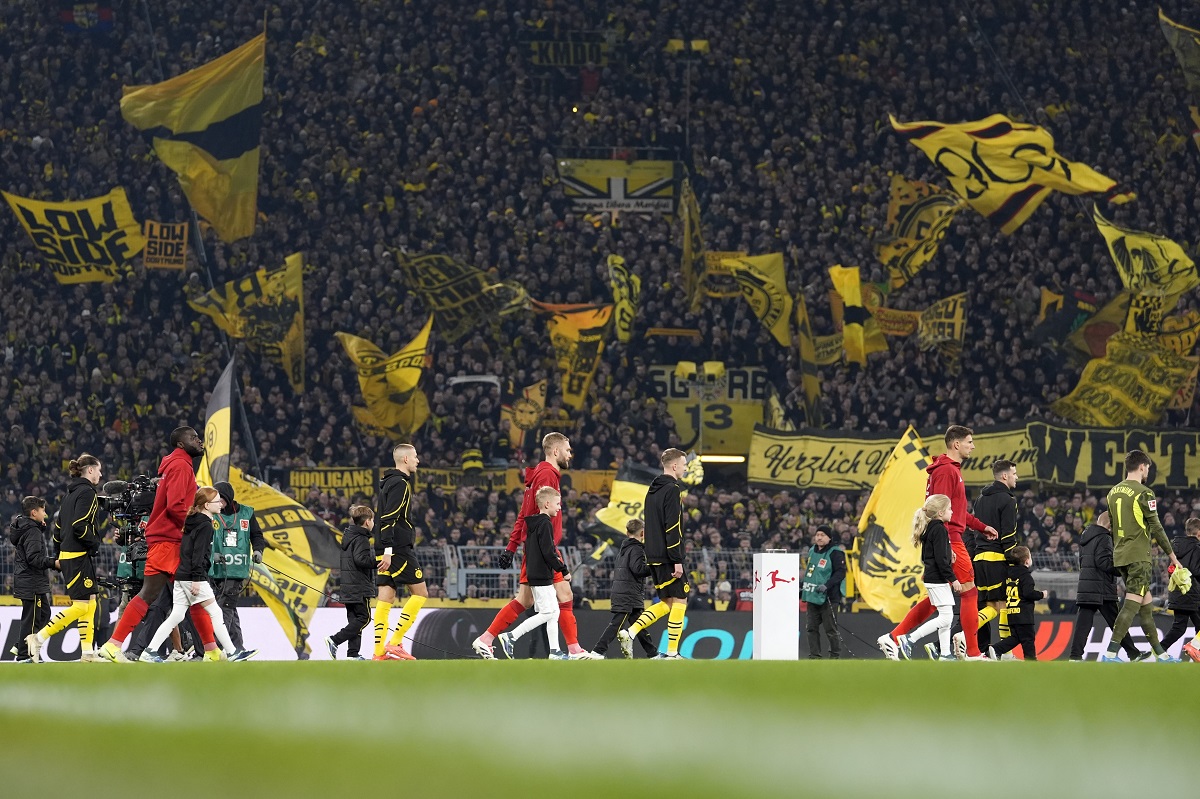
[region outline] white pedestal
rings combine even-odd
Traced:
[[[797,660],[799,656],[799,602],[801,581],[800,558],[796,553],[767,552],[754,554],[753,623],[753,660]]]

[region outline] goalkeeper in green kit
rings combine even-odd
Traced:
[[[1113,628],[1111,642],[1102,662],[1119,662],[1117,652],[1136,615],[1157,661],[1179,662],[1162,648],[1153,617],[1151,589],[1152,565],[1150,545],[1152,539],[1168,554],[1173,565],[1178,567],[1179,563],[1158,517],[1156,497],[1146,484],[1152,460],[1142,451],[1132,450],[1125,457],[1126,479],[1109,491],[1108,498],[1114,541],[1113,563],[1120,573],[1125,585],[1125,598]]]

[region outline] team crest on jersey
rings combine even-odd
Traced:
[[[84,582],[83,584],[85,588],[90,588],[94,585],[93,581],[89,578],[85,578]]]
[[[423,578],[423,574],[421,568],[416,568],[414,574],[417,579],[421,579]]]

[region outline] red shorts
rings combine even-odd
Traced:
[[[165,574],[173,578],[180,562],[180,543],[172,542],[157,542],[149,545],[144,572],[145,576],[150,576],[156,574]]]
[[[951,540],[951,549],[955,556],[952,566],[953,571],[956,578],[960,583],[974,582],[974,573],[972,561],[964,543],[960,540]]]
[[[526,573],[524,560],[522,560],[519,578],[519,584],[526,584],[528,579]],[[554,576],[554,583],[564,582],[565,579],[562,573],[556,572]],[[558,551],[561,558],[563,553],[559,550]]]

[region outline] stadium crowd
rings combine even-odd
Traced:
[[[118,111],[121,85],[149,83],[191,68],[251,38],[267,16],[267,75],[257,233],[232,245],[205,238],[212,280],[218,284],[305,251],[307,389],[296,396],[281,369],[235,342],[247,422],[262,466],[373,465],[385,461],[391,442],[356,429],[351,413],[359,388],[335,331],[349,331],[394,352],[415,335],[428,314],[394,274],[392,250],[447,253],[548,302],[609,302],[606,255],[621,254],[643,281],[632,345],[609,340],[583,412],[564,412],[543,320],[529,313],[510,317],[451,343],[436,338],[425,382],[434,416],[415,438],[429,466],[457,466],[463,450],[477,446],[488,462],[534,463],[537,452],[513,447],[495,415],[443,386],[448,376],[494,373],[515,387],[550,378],[549,419],[574,439],[578,466],[610,469],[628,459],[654,464],[661,449],[681,443],[661,402],[652,402],[638,366],[691,358],[765,367],[792,415],[798,414],[800,374],[741,300],[712,300],[691,314],[681,296],[679,225],[664,218],[573,212],[556,179],[556,156],[633,150],[685,161],[694,175],[710,249],[786,253],[790,287],[805,292],[817,334],[833,332],[825,270],[830,264],[862,265],[865,279],[884,280],[872,248],[883,233],[890,174],[946,183],[922,154],[891,136],[886,117],[959,121],[1002,112],[1047,126],[1065,155],[1092,165],[1138,192],[1138,201],[1111,212],[1116,222],[1180,238],[1200,222],[1182,76],[1149,8],[1114,1],[1025,4],[858,0],[850,4],[759,2],[731,16],[728,3],[485,1],[476,5],[317,0],[212,5],[167,1],[147,19],[122,7],[111,33],[65,33],[45,3],[15,0],[0,10],[7,46],[0,56],[0,153],[8,192],[39,199],[91,198],[123,185],[139,219],[184,220],[188,211],[175,179]],[[65,459],[85,450],[101,458],[115,477],[154,472],[167,432],[180,423],[197,424],[226,355],[215,326],[188,308],[183,297],[209,286],[204,272],[134,271],[113,284],[56,285],[12,213],[1,213],[0,323],[3,327],[0,379],[0,507],[4,520],[23,494],[61,494]],[[888,301],[913,310],[957,291],[970,295],[969,323],[958,375],[911,338],[896,338],[863,369],[840,364],[820,370],[829,427],[873,431],[1054,417],[1047,406],[1073,388],[1080,368],[1057,343],[1035,340],[1040,287],[1073,287],[1110,299],[1120,285],[1087,203],[1057,194],[1010,238],[973,213],[960,214],[934,263]],[[708,488],[687,497],[692,548],[805,547],[815,524],[826,523],[849,545],[865,495],[753,491]],[[421,497],[414,517],[430,543],[501,543],[520,496],[464,489]],[[1093,494],[1036,492],[1020,499],[1029,549],[1056,557],[1071,552],[1102,499]],[[522,41],[604,30],[615,53],[608,65],[559,70],[529,64]],[[352,497],[310,493],[299,499],[336,525],[344,523]],[[565,497],[568,537],[574,534],[606,498],[575,494]],[[1167,534],[1193,512],[1189,497],[1165,495]],[[641,336],[651,326],[697,328],[700,344]],[[708,40],[708,53],[667,53],[672,38]],[[248,444],[237,427],[234,460],[253,471]],[[1194,10],[1180,0],[1163,8],[1186,24]],[[1189,422],[1193,409],[1169,412],[1165,424]]]

